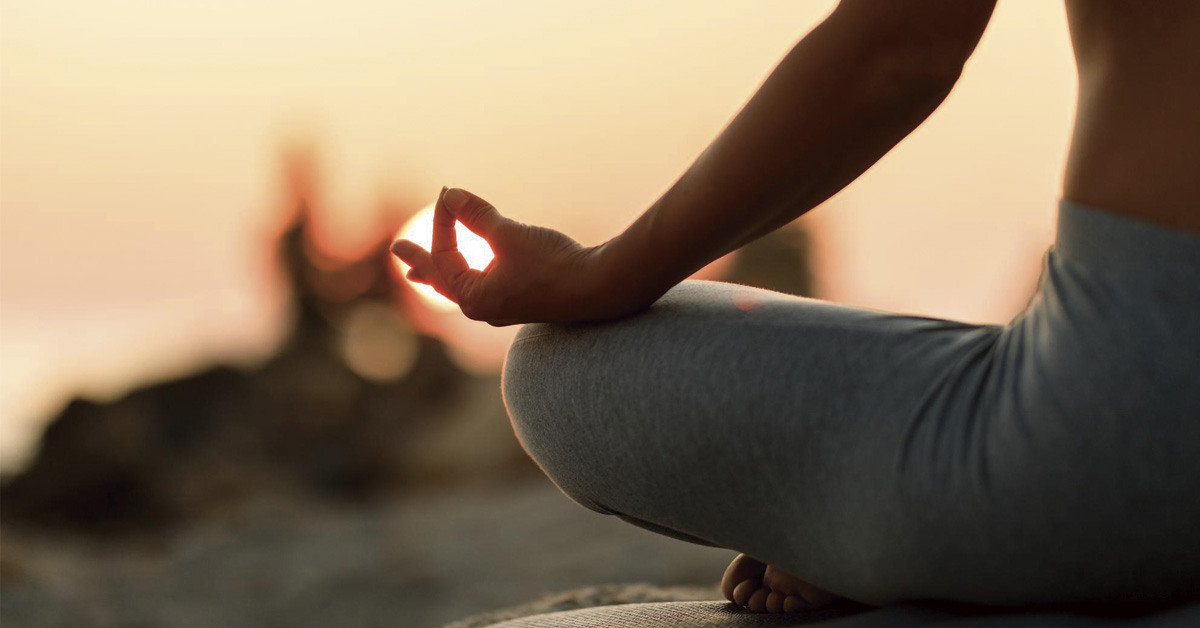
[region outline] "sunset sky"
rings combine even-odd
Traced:
[[[517,220],[558,228],[586,244],[598,244],[619,232],[669,187],[737,111],[792,45],[833,7],[829,1],[664,1],[454,0],[232,1],[41,0],[0,4],[0,412],[0,468],[19,462],[38,426],[73,390],[110,397],[148,379],[166,379],[216,357],[252,364],[270,351],[281,333],[282,295],[269,270],[266,244],[283,213],[280,149],[300,136],[320,147],[324,227],[331,247],[351,250],[369,236],[381,200],[395,197],[431,203],[442,185],[471,189]],[[805,219],[813,226],[821,297],[869,307],[982,322],[1005,322],[1023,307],[1050,241],[1073,110],[1075,79],[1062,5],[1042,0],[1005,0],[956,90],[932,119],[856,183]],[[500,331],[453,316],[458,352],[476,369],[496,368],[512,328]]]

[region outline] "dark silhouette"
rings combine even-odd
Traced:
[[[290,330],[276,354],[252,371],[217,365],[176,380],[146,385],[109,404],[75,398],[46,427],[38,452],[29,467],[0,486],[4,522],[92,534],[126,534],[158,529],[202,517],[214,509],[259,492],[353,500],[394,494],[410,486],[478,477],[481,464],[489,465],[487,477],[502,479],[537,471],[515,439],[507,439],[483,463],[469,445],[440,447],[436,465],[407,458],[432,434],[461,419],[462,412],[486,412],[489,416],[476,418],[507,431],[508,421],[500,397],[498,377],[477,378],[457,368],[439,339],[410,331],[399,297],[408,284],[396,280],[388,247],[398,228],[416,207],[402,207],[385,218],[372,245],[355,259],[332,258],[315,244],[313,203],[315,171],[310,153],[292,153],[287,160],[290,215],[275,243],[278,264],[291,290]],[[416,350],[412,367],[400,378],[381,382],[354,371],[339,347],[349,319],[364,307],[391,312],[392,332],[412,335]],[[747,245],[724,279],[800,295],[812,293],[805,232],[794,225]],[[487,404],[463,409],[472,391],[487,398]],[[394,335],[367,340],[390,343]]]
[[[314,246],[306,160],[288,162],[295,199],[292,214],[276,243],[278,261],[292,289],[291,330],[278,352],[257,369],[246,371],[219,365],[180,379],[140,387],[111,404],[75,399],[47,425],[37,454],[27,469],[6,481],[2,489],[4,523],[30,523],[88,533],[129,532],[153,528],[199,516],[210,508],[257,491],[311,494],[346,499],[367,498],[403,488],[408,482],[440,479],[415,477],[401,457],[403,441],[427,419],[448,414],[465,388],[481,383],[455,366],[440,339],[415,333],[415,360],[407,374],[393,381],[374,381],[354,372],[338,349],[343,326],[350,313],[365,306],[386,307],[407,334],[397,293],[408,288],[393,279],[388,244],[405,215],[399,212],[383,224],[374,243],[356,259],[335,259]],[[530,467],[514,442],[512,461],[517,471]],[[505,420],[496,382],[486,381],[496,392],[495,421]]]

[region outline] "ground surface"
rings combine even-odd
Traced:
[[[0,583],[0,623],[6,628],[148,626],[223,628],[335,626],[420,628],[438,626],[488,611],[522,604],[548,594],[608,583],[642,583],[709,588],[661,593],[648,589],[647,596],[720,599],[716,584],[733,553],[663,538],[575,505],[542,478],[503,488],[477,487],[416,496],[374,506],[351,508],[284,502],[251,504],[168,537],[117,544],[51,538],[5,530],[2,547],[3,568]]]

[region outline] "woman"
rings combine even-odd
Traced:
[[[1200,295],[1200,78],[1200,4],[1186,0],[1068,0],[1067,9],[1080,77],[1076,125],[1059,210],[1058,238],[1045,259],[1038,295],[1008,326],[978,325],[856,308],[735,285],[683,280],[709,262],[791,221],[849,184],[923,121],[950,92],[991,17],[995,0],[846,0],[797,44],[733,121],[672,188],[621,235],[590,249],[553,230],[516,223],[463,189],[444,190],[437,204],[432,251],[398,240],[392,250],[412,267],[408,279],[433,286],[474,319],[500,325],[526,323],[507,355],[502,389],[517,435],[529,453],[568,496],[585,506],[675,538],[739,550],[721,582],[726,598],[756,611],[787,612],[818,607],[840,597],[877,605],[922,598],[1001,605],[1180,600],[1200,597]],[[497,256],[487,270],[470,270],[455,247],[455,219],[489,240]]]

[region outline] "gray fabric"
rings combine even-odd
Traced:
[[[993,614],[967,614],[913,605],[899,605],[839,618],[820,611],[787,615],[754,614],[724,602],[671,602],[612,606],[553,613],[496,623],[490,628],[774,628],[806,626],[818,623],[823,628],[913,628],[922,627],[945,628],[1093,628],[1118,625],[1124,628],[1193,628],[1200,625],[1200,605],[1191,605],[1140,617],[1129,618],[1117,623],[1107,618],[1057,612],[1042,612],[999,615]]]
[[[505,401],[520,442],[564,493],[580,504],[667,535],[742,551],[855,600],[878,605],[907,600],[936,599],[995,605],[1200,598],[1200,310],[1200,237],[1093,208],[1061,202],[1057,240],[1044,259],[1041,283],[1028,308],[1007,325],[983,325],[877,311],[716,282],[683,281],[642,314],[606,324],[526,325],[511,346],[502,376]]]

